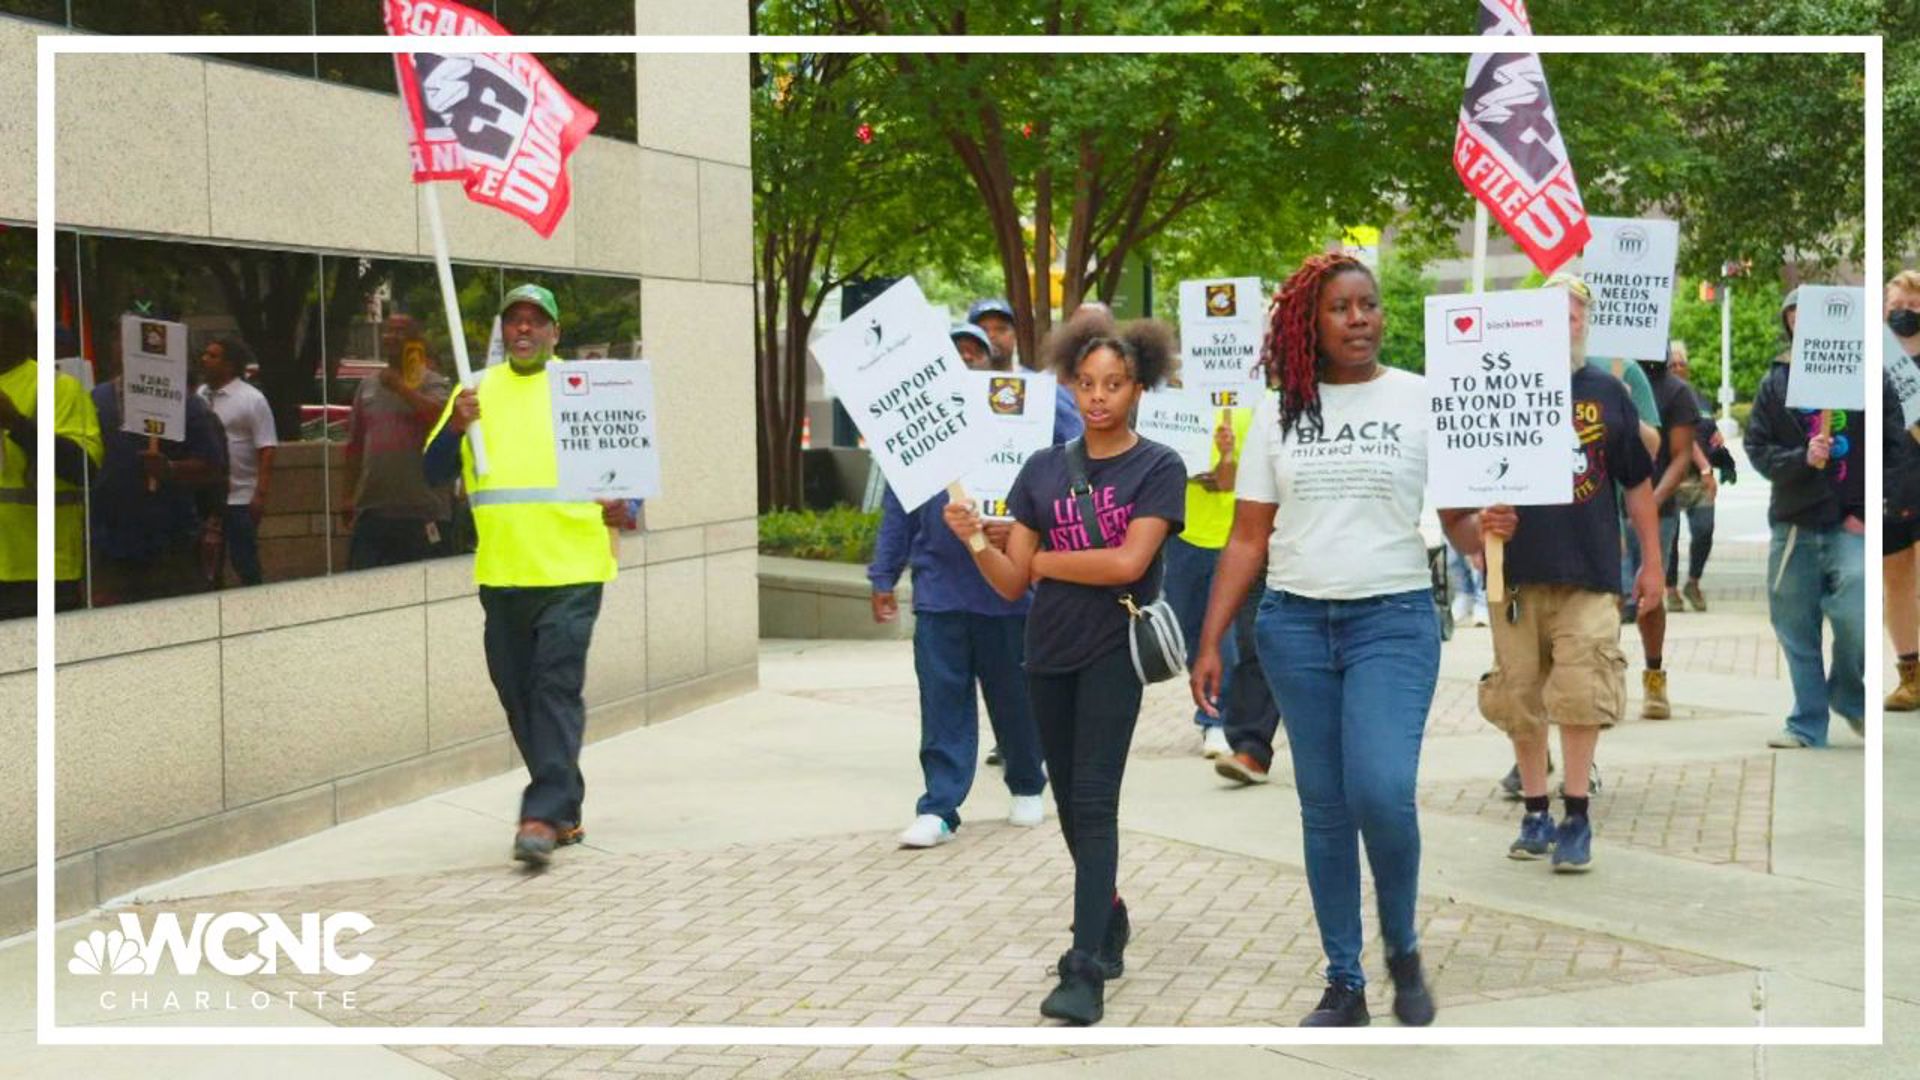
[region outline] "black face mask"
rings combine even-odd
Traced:
[[[1920,312],[1907,309],[1896,309],[1887,318],[1887,325],[1895,335],[1905,338],[1920,334]]]

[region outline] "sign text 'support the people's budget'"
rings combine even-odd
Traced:
[[[991,436],[984,424],[976,423],[970,376],[951,341],[945,319],[928,304],[913,278],[904,278],[809,346],[833,390],[851,415],[902,506],[910,511],[965,475],[992,452]]]

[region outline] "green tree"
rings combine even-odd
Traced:
[[[1773,279],[1741,279],[1733,286],[1731,373],[1737,400],[1751,401],[1774,358],[1787,346],[1779,310],[1784,291]],[[1690,361],[1690,381],[1709,396],[1716,401],[1720,378],[1721,334],[1721,303],[1699,300],[1699,279],[1682,278],[1676,291],[1670,336],[1686,342]]]

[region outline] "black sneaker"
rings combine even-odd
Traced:
[[[1395,989],[1392,1011],[1403,1026],[1426,1026],[1431,1024],[1436,1015],[1436,1006],[1425,981],[1418,950],[1388,959],[1388,970]]]
[[[1098,1022],[1103,1016],[1104,978],[1098,958],[1081,950],[1070,950],[1061,956],[1056,970],[1060,980],[1057,986],[1042,1002],[1039,1010],[1043,1016],[1077,1026],[1087,1026]]]
[[[988,753],[985,759],[986,766],[999,766],[1003,765],[1003,757],[1000,746],[996,743]]]
[[[1370,1025],[1370,1018],[1363,989],[1338,983],[1330,983],[1315,1009],[1300,1021],[1299,1026],[1359,1027]]]
[[[1105,935],[1097,958],[1102,969],[1104,979],[1111,980],[1122,977],[1124,973],[1124,951],[1130,939],[1130,922],[1127,908],[1123,900],[1115,898]]]

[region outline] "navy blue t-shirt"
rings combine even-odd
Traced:
[[[1026,629],[1026,670],[1036,674],[1075,672],[1127,644],[1128,616],[1118,597],[1129,593],[1142,605],[1160,595],[1161,566],[1157,556],[1142,579],[1123,587],[1090,586],[1042,578],[1035,591]],[[1114,457],[1088,460],[1087,476],[1105,547],[1122,547],[1129,524],[1136,516],[1167,519],[1172,536],[1184,527],[1186,470],[1175,450],[1142,437],[1132,448]],[[1023,466],[1008,497],[1009,509],[1018,522],[1039,534],[1042,551],[1085,551],[1094,546],[1071,493],[1064,446],[1056,446],[1034,453]]]
[[[1612,594],[1619,593],[1622,546],[1619,522],[1622,508],[1615,489],[1632,489],[1652,477],[1653,463],[1639,435],[1640,419],[1624,384],[1609,375],[1584,366],[1574,370],[1570,387],[1579,446],[1572,454],[1574,497],[1567,505],[1516,507],[1520,524],[1506,547],[1506,575],[1509,585],[1567,585]]]

